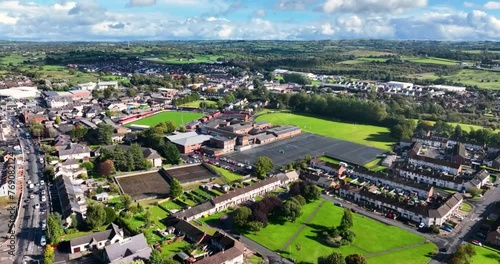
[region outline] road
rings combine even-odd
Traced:
[[[37,259],[41,258],[43,254],[43,248],[40,244],[41,236],[45,234],[41,227],[41,223],[42,219],[46,219],[46,213],[40,211],[40,208],[35,208],[36,204],[40,205],[45,204],[45,209],[47,203],[42,203],[40,193],[43,188],[47,194],[46,185],[40,185],[29,191],[27,181],[31,180],[32,183],[37,184],[42,180],[43,174],[43,166],[40,162],[40,155],[37,147],[32,139],[26,139],[26,130],[20,127],[17,132],[20,142],[20,146],[23,150],[24,156],[24,164],[26,172],[25,182],[23,184],[23,200],[21,204],[26,206],[19,208],[19,214],[20,216],[18,225],[16,245],[16,256],[13,263],[21,263],[27,257]],[[34,195],[31,200],[29,195]]]

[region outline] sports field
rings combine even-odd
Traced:
[[[319,118],[289,113],[270,113],[259,116],[256,121],[267,121],[275,125],[295,125],[300,127],[304,131],[339,139],[374,147],[386,150],[390,150],[394,140],[390,137],[388,128],[376,126],[347,123],[327,120]]]
[[[153,127],[162,122],[173,121],[177,125],[181,125],[202,117],[202,113],[192,112],[185,112],[169,111],[165,111],[156,114],[133,122],[126,125],[129,126],[133,124],[138,125],[145,125]]]
[[[317,201],[302,207],[303,214],[293,223],[272,223],[255,234],[251,233],[246,234],[247,237],[274,251],[280,251],[284,257],[293,258],[297,262],[316,263],[319,256],[327,255],[331,252],[339,252],[345,256],[351,254],[360,254],[365,256],[370,264],[396,263],[401,264],[423,264],[429,261],[428,254],[436,251],[436,246],[432,244],[424,244],[425,238],[396,227],[390,226],[357,214],[353,214],[354,224],[352,230],[357,234],[353,245],[343,246],[339,248],[332,248],[322,244],[318,239],[322,229],[340,224],[344,209],[333,205],[330,201]],[[298,242],[303,246],[299,253],[295,247]],[[321,205],[316,214],[313,213]],[[306,222],[311,215],[311,220]],[[305,226],[301,231],[301,226]]]

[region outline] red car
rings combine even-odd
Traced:
[[[481,248],[482,244],[482,243],[477,240],[473,240],[471,243],[477,246],[480,246]]]

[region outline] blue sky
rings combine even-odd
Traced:
[[[210,39],[242,39],[255,40],[268,39],[301,40],[369,38],[398,39],[467,40],[500,40],[500,1],[471,0],[467,1],[451,0],[0,0],[0,39],[16,40],[68,41],[129,40],[187,40]]]

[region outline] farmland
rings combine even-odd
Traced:
[[[155,126],[161,122],[172,121],[177,125],[185,124],[191,121],[202,117],[202,113],[192,112],[185,112],[169,111],[165,111],[156,114],[136,121],[126,125],[129,126],[133,124],[140,125]]]
[[[484,89],[492,89],[496,90],[500,89],[500,72],[496,71],[492,71],[477,69],[463,69],[454,75],[442,76],[443,79],[463,84],[469,86],[477,86]],[[422,73],[424,74],[419,74],[407,75],[410,77],[419,79],[423,79],[434,80],[440,78],[433,73]]]
[[[333,251],[341,253],[345,256],[351,254],[361,254],[365,256],[370,264],[387,263],[406,263],[410,264],[427,263],[429,253],[435,252],[436,246],[432,244],[424,244],[424,238],[401,229],[384,224],[356,214],[353,215],[354,223],[353,230],[356,235],[353,245],[345,246],[335,249],[324,245],[318,239],[322,229],[339,224],[343,213],[343,208],[335,206],[331,202],[327,201],[321,206],[322,201],[317,201],[302,207],[303,214],[293,223],[288,222],[284,224],[271,222],[268,226],[254,234],[246,234],[247,237],[274,251],[281,251],[283,256],[294,259],[298,262],[316,262],[319,257]],[[302,246],[301,252],[297,252],[295,245],[299,242]],[[304,222],[312,215],[312,220],[308,223]],[[391,233],[391,239],[386,239],[387,233]],[[311,214],[318,208],[316,215]],[[306,227],[300,231],[302,224]],[[285,247],[288,243],[291,246]]]
[[[394,141],[389,137],[389,128],[369,125],[364,125],[332,121],[319,118],[300,115],[289,113],[272,113],[262,115],[257,118],[257,121],[267,121],[275,125],[295,125],[300,127],[304,131],[339,139],[374,147],[389,150]]]
[[[403,60],[409,61],[415,63],[429,64],[448,65],[455,65],[458,63],[457,61],[439,58],[433,57],[402,57]]]
[[[216,101],[208,100],[202,101],[204,100],[197,100],[192,102],[180,105],[180,107],[185,107],[200,108],[200,103],[204,102],[208,105],[217,105],[217,103]]]

